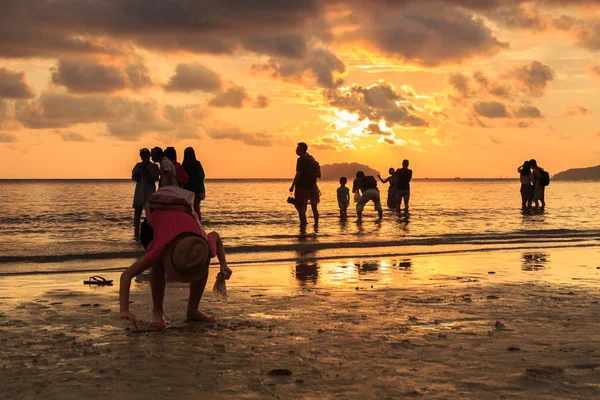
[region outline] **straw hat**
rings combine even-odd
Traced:
[[[162,259],[164,268],[167,275],[168,280],[188,283],[200,280],[208,271],[208,267],[210,263],[210,252],[209,245],[206,239],[198,234],[190,232],[185,232],[176,236],[165,248]]]

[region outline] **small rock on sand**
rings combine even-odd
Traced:
[[[515,346],[511,346],[507,348],[507,351],[512,352],[517,352],[521,350],[519,347]]]
[[[499,330],[505,329],[506,327],[503,323],[497,320],[495,323],[495,328]]]
[[[288,376],[292,375],[292,371],[288,369],[277,368],[270,371],[269,370],[269,375],[276,376]]]

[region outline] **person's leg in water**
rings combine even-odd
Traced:
[[[294,196],[296,200],[296,204],[295,206],[298,212],[301,227],[307,226],[306,212],[308,203],[308,193],[307,189],[303,188],[296,187]]]
[[[404,210],[406,214],[407,213],[409,212],[409,205],[410,195],[410,191],[406,191],[403,196],[404,198],[404,202],[405,206]]]
[[[136,207],[134,210],[134,240],[138,240],[140,236],[140,228],[141,216],[143,208],[144,207]]]
[[[541,198],[540,196],[541,206],[543,208],[545,208],[545,189],[546,188],[542,187],[541,192]]]
[[[201,214],[200,206],[201,198],[201,194],[195,194],[194,201],[194,210],[198,216],[199,220],[202,221]]]
[[[316,203],[312,203],[311,201],[311,206],[314,219],[314,225],[317,226],[318,226],[319,221],[319,217],[318,204]]]
[[[369,199],[368,195],[364,192],[362,194],[357,201],[356,206],[357,218],[357,222],[362,222],[362,214],[365,206]]]
[[[206,322],[213,322],[216,320],[214,317],[199,310],[199,304],[205,288],[208,277],[208,265],[206,271],[202,278],[200,280],[190,283],[190,291],[186,315],[188,320]],[[224,248],[222,240],[217,232],[211,232],[208,236],[214,240],[217,246],[217,255],[220,265],[220,271],[224,273],[226,279],[229,279],[232,273],[227,264]]]
[[[528,196],[526,187],[523,185],[522,185],[520,193],[521,193],[522,201],[522,207],[523,209],[527,208],[527,204]]]
[[[166,278],[164,269],[161,263],[156,263],[151,267],[150,276],[151,289],[153,305],[151,326],[160,328],[164,328],[167,325],[164,318],[164,298],[166,283]]]
[[[383,209],[381,203],[380,192],[377,192],[377,195],[374,195],[372,199],[375,205],[375,209],[377,210],[378,214],[379,220],[382,220],[383,218]]]

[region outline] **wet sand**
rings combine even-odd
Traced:
[[[599,251],[575,249],[538,254],[503,252],[475,256],[418,257],[411,260],[360,261],[353,264],[299,262],[295,265],[236,268],[229,289],[229,301],[216,300],[209,287],[201,304],[203,311],[216,315],[218,323],[186,323],[184,317],[187,287],[170,283],[166,295],[167,329],[159,331],[149,329],[150,303],[149,284],[143,280],[133,286],[131,310],[144,321],[138,332],[118,318],[117,287],[83,287],[81,274],[0,277],[1,300],[0,309],[0,377],[3,398],[34,399],[72,399],[245,398],[422,398],[426,399],[569,398],[595,398],[600,396],[600,291],[597,287],[599,269],[589,264]],[[569,259],[585,273],[564,264]],[[107,278],[118,279],[118,273],[107,273]],[[441,267],[423,272],[432,263]]]

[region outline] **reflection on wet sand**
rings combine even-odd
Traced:
[[[541,270],[547,267],[548,262],[548,254],[544,253],[526,252],[528,253],[523,253],[521,260],[522,260],[522,271],[536,271]]]
[[[300,263],[296,265],[295,270],[295,276],[300,286],[304,286],[308,283],[316,284],[318,280],[319,270],[318,264],[316,263]]]

